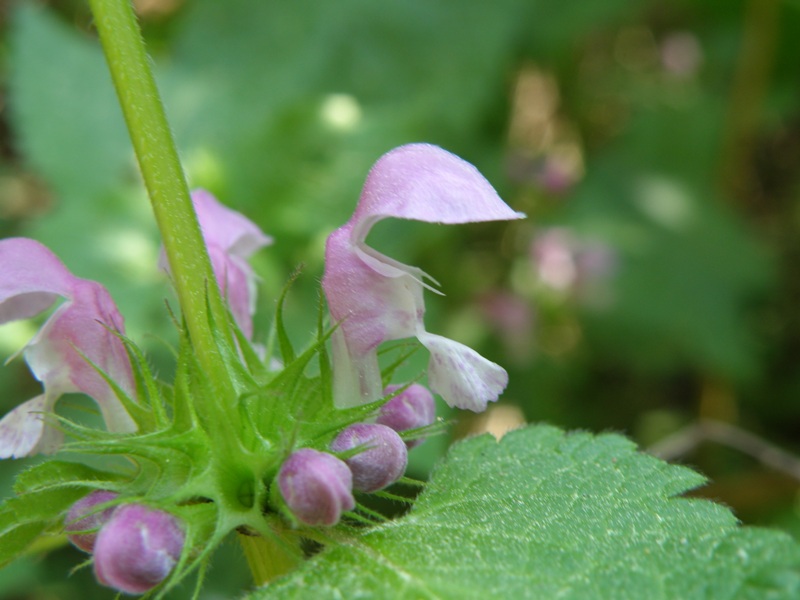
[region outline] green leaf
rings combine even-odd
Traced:
[[[686,468],[672,465],[636,451],[633,443],[618,435],[567,434],[551,426],[535,426],[508,434],[499,444],[487,434],[455,445],[408,516],[374,528],[318,555],[297,571],[250,596],[251,600],[318,597],[376,598],[664,598],[800,598],[800,546],[784,533],[739,526],[731,511],[708,501],[674,497],[705,482],[702,476]]]
[[[62,514],[75,502],[87,493],[85,488],[78,486],[49,488],[7,499],[0,507],[0,567],[4,566],[16,558],[45,531],[58,523]]]
[[[2,547],[0,550],[0,568],[11,562],[27,549],[44,531],[47,527],[47,522],[39,521],[20,523],[13,523],[10,516],[5,513],[0,513],[0,525],[3,529],[0,533],[0,541],[2,541]]]
[[[62,461],[47,461],[31,468],[19,475],[15,484],[16,496],[7,499],[0,507],[0,568],[19,557],[37,538],[59,524],[62,514],[76,501],[92,489],[111,489],[120,478],[114,474],[98,470],[82,464]]]
[[[291,276],[283,288],[277,302],[275,316],[275,329],[277,336],[282,359],[283,363],[288,365],[295,360],[295,352],[287,334],[284,323],[284,305],[287,294],[301,272],[298,268]]]
[[[27,158],[36,169],[61,194],[86,195],[111,188],[129,165],[131,158],[130,144],[106,64],[99,46],[88,39],[82,38],[48,12],[20,2],[12,29],[11,98],[15,127]]]

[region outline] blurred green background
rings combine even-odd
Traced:
[[[669,458],[695,466],[713,480],[700,494],[725,502],[748,522],[776,525],[800,535],[797,507],[800,437],[800,186],[800,3],[796,0],[603,0],[595,3],[548,0],[225,0],[136,0],[158,79],[191,185],[205,187],[274,236],[276,242],[253,261],[261,279],[257,335],[266,336],[277,294],[293,269],[305,265],[287,304],[290,332],[299,346],[312,337],[325,236],[349,218],[368,169],[380,154],[403,142],[434,142],[476,164],[511,206],[530,215],[525,222],[448,227],[402,222],[381,223],[370,241],[381,250],[436,277],[447,296],[428,298],[427,329],[467,343],[509,370],[510,384],[499,409],[478,420],[457,416],[456,434],[542,420],[567,428],[620,431]],[[129,334],[146,348],[158,370],[168,376],[171,362],[163,341],[175,338],[163,302],[175,300],[157,268],[158,236],[84,0],[0,2],[0,236],[29,235],[50,246],[76,274],[105,283],[125,314]],[[0,570],[0,599],[112,598],[115,594],[95,587],[87,570],[65,577],[83,558],[67,547]],[[237,547],[230,543],[216,562],[203,598],[233,598],[250,581]],[[0,414],[39,392],[22,359],[0,369]],[[35,322],[0,327],[0,357],[12,356],[35,333]],[[414,451],[413,471],[421,477],[449,442],[440,438]],[[0,465],[0,491],[8,495],[13,473],[30,463],[9,461]]]

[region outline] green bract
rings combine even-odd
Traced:
[[[72,462],[50,461],[28,469],[16,482],[17,495],[0,507],[0,566],[7,564],[43,533],[61,534],[64,514],[73,503],[91,490],[119,491],[121,503],[140,503],[175,514],[186,526],[186,545],[177,567],[160,591],[166,591],[193,569],[205,564],[218,544],[233,531],[268,538],[299,558],[299,538],[305,534],[279,515],[285,508],[270,488],[282,462],[296,448],[327,449],[335,435],[344,428],[373,414],[382,402],[347,410],[333,408],[329,370],[321,367],[319,376],[310,377],[304,374],[312,360],[328,361],[324,344],[329,334],[320,329],[317,342],[296,358],[279,319],[277,327],[285,367],[279,371],[269,371],[231,318],[229,326],[237,333],[235,347],[219,337],[216,342],[237,393],[233,398],[220,397],[197,361],[187,334],[182,335],[173,385],[155,379],[140,351],[130,340],[123,338],[132,362],[138,400],[129,397],[109,379],[138,428],[136,434],[114,433],[84,426],[65,419],[58,420],[69,440],[61,451],[68,453],[125,457],[114,471],[101,471]]]

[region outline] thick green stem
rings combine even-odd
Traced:
[[[235,390],[214,335],[222,335],[229,347],[234,347],[228,312],[218,288],[174,142],[150,67],[139,28],[129,0],[89,0],[102,44],[164,244],[183,316],[186,322],[194,354],[213,392],[196,395],[208,400],[203,407],[207,419],[220,424],[217,430],[228,443],[220,443],[223,452],[239,446],[238,431],[226,432],[224,427],[231,427],[230,413],[218,415],[214,413],[228,410],[235,398]],[[263,583],[294,568],[302,558],[293,545],[279,540],[239,536],[256,582]]]
[[[89,0],[97,28],[145,183],[162,237],[179,301],[198,360],[220,393],[229,392],[230,386],[225,367],[219,354],[209,322],[209,309],[218,328],[230,340],[227,311],[214,279],[212,268],[190,197],[186,181],[150,66],[138,24],[129,0]]]
[[[264,585],[277,578],[290,572],[296,568],[303,559],[298,550],[294,553],[287,551],[287,547],[291,547],[289,541],[276,538],[269,539],[259,536],[252,536],[239,534],[239,539],[256,585]]]

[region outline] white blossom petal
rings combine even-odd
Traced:
[[[20,405],[5,415],[0,422],[0,459],[11,458],[19,458],[40,453],[52,453],[60,447],[63,440],[63,435],[61,431],[50,426],[45,423],[46,415],[52,412],[56,398],[49,398],[44,393]]]
[[[430,359],[428,367],[428,383],[431,390],[441,396],[449,406],[480,412],[486,409],[487,403],[497,401],[508,382],[507,372],[500,366],[488,360],[467,346],[444,337],[428,333],[418,335],[419,341],[430,351]]]

